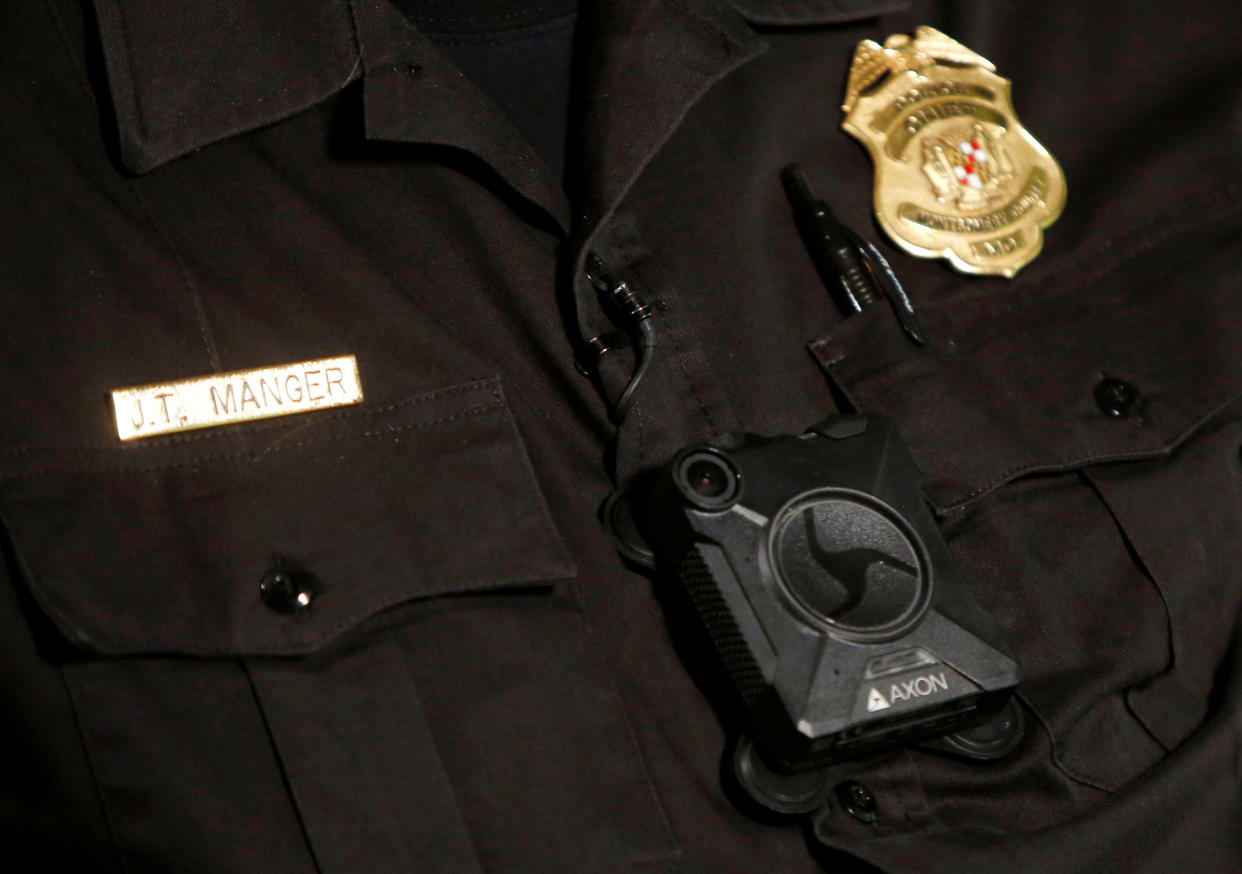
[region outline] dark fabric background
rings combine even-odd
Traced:
[[[1242,362],[1239,20],[1231,2],[882,3],[668,0],[583,4],[576,24],[584,65],[565,187],[517,125],[387,0],[96,0],[14,0],[0,5],[0,506],[4,535],[0,604],[0,828],[42,868],[137,872],[812,872],[1232,872],[1242,869],[1237,647],[1242,529]],[[837,767],[876,794],[878,820],[860,823],[831,800],[804,824],[762,825],[735,811],[718,784],[730,708],[713,665],[654,581],[623,564],[595,518],[615,481],[721,431],[792,432],[852,404],[898,421],[925,475],[925,494],[976,598],[1014,639],[1030,731],[1013,757],[983,766],[907,749]],[[1017,114],[1064,166],[1070,201],[1037,260],[1012,279],[967,277],[880,244],[904,280],[928,330],[925,348],[908,343],[884,307],[847,320],[835,311],[798,237],[777,173],[798,160],[843,221],[873,237],[869,158],[839,127],[843,83],[855,43],[932,24],[990,59],[1013,84]],[[111,423],[111,388],[356,353],[366,400],[361,407],[119,444]],[[573,367],[577,342],[612,327],[581,270],[588,250],[662,301],[659,354],[619,432],[606,411],[633,364],[624,350],[606,355],[599,387]],[[299,561],[323,586],[306,616],[265,608],[258,582],[278,554]],[[1104,376],[1131,381],[1142,398],[1132,418],[1105,417],[1092,394]]]

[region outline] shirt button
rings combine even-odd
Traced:
[[[1097,385],[1094,392],[1096,402],[1101,411],[1110,416],[1117,418],[1126,418],[1132,416],[1137,411],[1140,404],[1141,396],[1137,389],[1131,384],[1119,379],[1109,377],[1101,380]]]
[[[858,781],[848,780],[838,785],[835,790],[838,801],[843,810],[852,817],[864,823],[874,823],[877,818],[877,802],[875,797],[867,787]]]
[[[316,593],[312,578],[309,574],[278,562],[266,571],[260,583],[260,596],[266,606],[276,612],[287,614],[301,613],[309,609]]]

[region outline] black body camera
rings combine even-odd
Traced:
[[[920,493],[918,469],[891,422],[871,414],[831,417],[799,436],[733,434],[680,451],[652,482],[605,509],[626,553],[672,572],[686,592],[744,707],[747,733],[734,751],[734,772],[743,789],[768,810],[795,814],[815,807],[826,789],[817,781],[824,765],[887,748],[943,737],[999,715],[1010,729],[1021,713],[1007,700],[1019,677],[997,626],[962,586],[946,546]],[[987,759],[999,750],[995,732],[950,740],[945,750]]]

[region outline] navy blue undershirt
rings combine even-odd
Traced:
[[[578,0],[393,0],[414,25],[509,115],[558,179],[563,177],[571,103],[571,71]]]

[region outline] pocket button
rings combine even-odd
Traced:
[[[876,821],[878,804],[874,795],[864,784],[853,780],[848,780],[836,786],[836,793],[838,801],[844,811],[853,818],[865,823],[872,823]]]
[[[311,576],[303,571],[278,562],[266,571],[260,583],[260,597],[266,606],[276,612],[286,614],[295,614],[308,611],[316,593],[316,587]]]
[[[1136,413],[1140,405],[1141,396],[1137,389],[1129,383],[1116,378],[1106,377],[1097,384],[1094,393],[1095,400],[1100,410],[1107,415],[1117,418],[1127,418]]]

